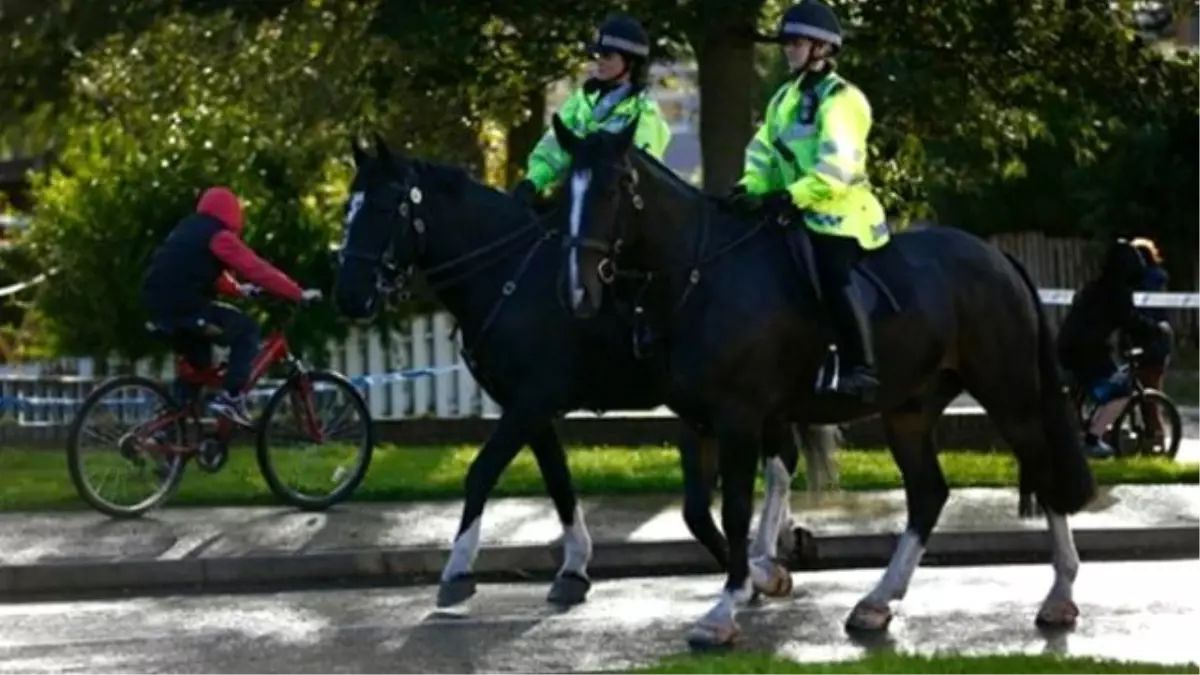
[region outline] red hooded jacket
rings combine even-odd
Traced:
[[[239,239],[245,223],[240,201],[228,187],[219,186],[210,188],[203,193],[196,208],[197,213],[212,216],[227,227],[209,240],[209,250],[226,266],[240,277],[274,295],[293,301],[302,300],[302,290],[299,285],[284,273],[260,257]],[[227,270],[217,281],[217,290],[227,295],[241,296],[236,280]]]

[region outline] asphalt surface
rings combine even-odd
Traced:
[[[330,590],[254,595],[179,596],[111,601],[14,603],[0,606],[0,672],[551,672],[629,669],[684,650],[684,631],[710,606],[720,585],[717,576],[617,580],[595,584],[590,602],[563,613],[544,604],[545,584],[484,585],[469,607],[455,615],[434,611],[432,587],[362,590]],[[1082,616],[1074,632],[1044,633],[1033,626],[1033,617],[1053,575],[1047,565],[971,568],[926,568],[919,570],[887,638],[865,644],[846,637],[841,624],[852,605],[878,578],[880,569],[796,574],[797,597],[743,611],[740,649],[770,650],[801,660],[852,659],[870,648],[928,651],[1059,653],[1168,662],[1200,661],[1200,646],[1193,633],[1200,617],[1195,580],[1200,572],[1200,560],[1170,562],[1084,564],[1075,590]]]

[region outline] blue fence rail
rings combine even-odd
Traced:
[[[27,377],[0,377],[0,425],[16,425],[22,427],[57,427],[69,425],[92,390],[105,379],[70,376],[44,376],[35,378]],[[429,367],[350,377],[350,382],[362,392],[380,386],[457,372],[465,367],[461,363],[449,366]],[[113,397],[104,399],[107,405],[117,409],[120,415],[131,414],[145,415],[158,401],[145,396],[120,396],[113,391]],[[264,403],[283,381],[263,379],[249,394],[252,402]],[[318,385],[318,388],[333,389],[328,385]]]

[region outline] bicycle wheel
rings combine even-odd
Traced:
[[[1165,393],[1154,389],[1145,389],[1141,395],[1136,395],[1131,399],[1112,426],[1113,446],[1118,456],[1124,457],[1141,455],[1146,456],[1163,457],[1174,460],[1180,448],[1182,437],[1182,420],[1177,406]],[[1154,414],[1158,419],[1157,431],[1146,417]]]
[[[321,511],[349,498],[365,478],[374,449],[374,430],[366,402],[358,390],[344,376],[331,371],[318,370],[292,375],[270,398],[262,414],[258,430],[257,457],[261,472],[273,494],[280,500],[303,510]],[[288,439],[299,440],[301,447],[289,447]],[[333,412],[328,421],[321,418],[323,412]]]
[[[184,456],[169,449],[181,447],[185,438],[185,418],[168,419],[177,409],[177,405],[163,385],[151,379],[136,375],[125,375],[109,379],[91,392],[72,421],[68,434],[67,460],[70,477],[77,492],[94,509],[115,518],[138,517],[166,501],[182,481],[185,464]],[[129,500],[110,497],[102,493],[108,481],[96,485],[91,478],[92,459],[100,459],[95,464],[103,470],[105,477],[127,471],[138,484],[148,489],[146,495]],[[84,449],[93,436],[117,451],[102,457]],[[119,395],[113,400],[107,400],[110,394],[128,389],[141,390],[137,395]],[[112,427],[121,427],[127,423],[133,428],[122,431],[111,431]]]

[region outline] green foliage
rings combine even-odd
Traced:
[[[926,215],[985,235],[1016,230],[1040,230],[1063,235],[1102,235],[1127,227],[1131,208],[1163,227],[1150,230],[1168,239],[1187,230],[1195,238],[1194,199],[1182,185],[1196,185],[1195,153],[1173,155],[1171,143],[1187,141],[1186,130],[1196,127],[1197,69],[1194,58],[1177,58],[1145,44],[1133,34],[1131,4],[1048,0],[1017,4],[1004,0],[949,0],[937,3],[904,0],[888,3],[841,0],[835,3],[852,32],[840,60],[842,70],[868,94],[875,112],[871,174],[889,211],[902,216]],[[1179,175],[1149,188],[1147,168],[1173,164]]]
[[[229,184],[246,201],[247,243],[305,285],[329,288],[332,278],[326,247],[337,240],[348,167],[343,162],[352,123],[372,113],[372,96],[359,82],[357,69],[369,58],[370,46],[353,37],[364,33],[370,14],[363,5],[310,3],[275,19],[248,26],[226,12],[203,18],[177,13],[161,20],[135,39],[111,37],[71,69],[70,113],[62,122],[71,132],[59,151],[59,167],[35,181],[37,208],[28,241],[43,267],[60,270],[53,282],[40,287],[36,302],[45,319],[46,338],[57,353],[140,357],[163,348],[145,333],[139,299],[140,280],[152,250],[179,218],[190,212],[201,189],[210,184]],[[296,320],[292,338],[301,346],[314,347],[343,329],[329,305],[306,312]]]
[[[325,248],[337,238],[348,167],[342,162],[350,134],[379,128],[394,145],[498,182],[481,146],[501,147],[496,128],[512,128],[528,119],[530,96],[552,81],[578,72],[600,19],[620,9],[641,18],[657,41],[657,57],[706,54],[710,68],[737,56],[753,28],[770,33],[789,0],[704,0],[699,2],[526,0],[467,3],[306,0],[132,0],[123,4],[12,0],[0,12],[0,87],[11,93],[9,108],[0,113],[0,146],[29,152],[56,140],[60,168],[37,179],[38,219],[27,241],[37,266],[22,262],[16,276],[58,267],[60,275],[37,291],[35,308],[50,346],[61,353],[139,355],[159,350],[142,332],[137,290],[145,259],[206,183],[228,183],[248,198],[249,243],[306,284],[328,287],[331,277]],[[1130,4],[1071,0],[834,1],[850,34],[838,67],[867,93],[875,114],[869,171],[890,214],[899,218],[930,217],[986,235],[1015,230],[1104,237],[1118,232],[1153,236],[1164,244],[1175,280],[1192,280],[1198,228],[1195,207],[1198,78],[1196,59],[1141,45],[1131,28]],[[756,51],[758,83],[724,80],[724,87],[756,87],[751,98],[763,105],[785,74],[779,48],[770,44]],[[330,309],[301,319],[296,337],[312,346],[342,330]],[[706,125],[710,140],[742,134],[745,122],[729,117]],[[423,296],[381,318],[385,325],[433,305]],[[707,153],[733,154],[738,143],[708,143]]]

